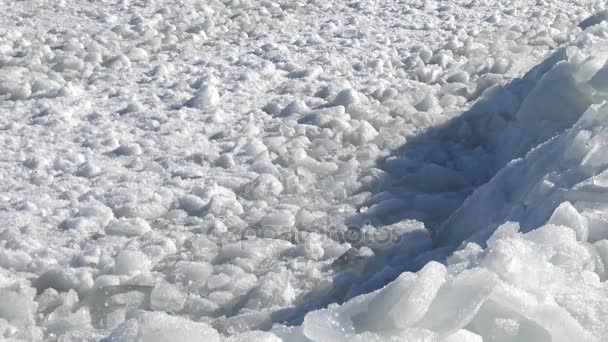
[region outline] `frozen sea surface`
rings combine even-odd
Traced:
[[[244,341],[602,341],[608,339],[608,82],[608,14],[601,1],[365,1],[25,0],[0,4],[0,341],[103,341],[107,342]]]

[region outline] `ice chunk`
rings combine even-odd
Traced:
[[[150,296],[150,307],[152,310],[159,311],[172,312],[174,313],[179,312],[184,305],[187,296],[175,285],[165,282],[159,282],[152,290]]]
[[[283,190],[283,186],[281,182],[274,176],[267,173],[263,173],[245,185],[243,186],[241,196],[251,199],[256,199],[261,200],[270,197],[275,197],[279,195]]]
[[[280,116],[289,116],[295,114],[306,114],[309,110],[309,109],[305,102],[301,100],[294,100],[288,105],[283,109],[280,112]]]
[[[138,341],[139,329],[138,323],[136,319],[130,319],[125,321],[113,330],[111,334],[101,342],[127,342]]]
[[[212,273],[213,269],[211,265],[206,263],[198,262],[193,262],[181,261],[177,263],[175,272],[176,278],[180,281],[185,285],[192,289],[196,289],[205,286],[207,280]]]
[[[60,335],[73,329],[76,330],[82,330],[91,329],[91,317],[89,307],[81,307],[76,310],[69,305],[64,304],[55,309],[47,318],[44,325],[47,332],[50,334]]]
[[[348,140],[354,145],[357,146],[363,145],[367,143],[376,137],[379,133],[371,124],[366,121],[358,121],[358,125],[347,135]]]
[[[526,317],[526,310],[518,311],[512,309],[521,304],[524,306],[535,307],[535,299],[530,297],[526,298],[521,298],[522,295],[529,296],[509,286],[502,286],[492,298],[496,300],[489,300],[483,305],[475,319],[469,325],[467,328],[485,337],[492,337],[500,341],[511,342],[526,340],[543,342],[544,341],[552,341],[549,331],[538,323]],[[502,305],[505,301],[513,306]]]
[[[16,326],[29,326],[33,325],[35,321],[34,315],[38,306],[34,299],[35,294],[32,289],[30,292],[25,289],[20,289],[2,288],[0,291],[0,315],[0,320],[3,319]]]
[[[572,229],[576,232],[576,236],[578,241],[587,241],[589,235],[588,230],[588,226],[587,219],[578,212],[570,202],[566,201],[561,203],[555,210],[547,223],[552,224],[564,226],[568,227]]]
[[[251,309],[258,310],[265,308],[279,307],[291,304],[295,299],[296,293],[290,282],[289,273],[284,271],[271,272],[262,278],[258,286],[251,291],[248,295],[248,297],[244,307]]]
[[[148,273],[150,266],[148,257],[143,253],[139,251],[133,250],[124,250],[119,253],[116,259],[115,264],[115,272],[118,274],[125,274]]]
[[[487,89],[493,86],[501,83],[503,79],[503,76],[496,74],[490,73],[488,73],[483,75],[478,79],[476,87],[476,95],[479,96]]]
[[[109,223],[105,230],[110,235],[115,235],[131,237],[134,236],[139,236],[151,230],[149,223],[143,219],[138,217],[134,218],[126,218],[122,217]]]
[[[123,114],[134,113],[141,112],[145,111],[145,108],[143,104],[135,99],[133,99],[127,104],[125,108],[124,108],[118,113]]]
[[[440,289],[435,300],[434,300],[425,316],[419,324],[419,326],[427,328],[444,336],[451,334],[464,327],[473,319],[482,305],[487,299],[498,282],[498,277],[492,272],[485,269],[475,269],[464,271]]]
[[[469,75],[466,71],[460,70],[458,70],[448,75],[447,79],[447,82],[452,83],[467,83],[469,80]]]
[[[224,217],[228,215],[234,215],[238,216],[243,214],[244,212],[243,206],[241,204],[235,197],[219,196],[214,196],[210,201],[207,207],[208,213],[212,214],[219,217]]]
[[[259,225],[264,229],[269,229],[276,232],[280,232],[291,229],[295,224],[295,216],[290,212],[286,210],[279,210],[266,215],[259,221]]]
[[[191,195],[184,195],[179,200],[179,207],[191,215],[196,215],[200,213],[203,207],[207,204],[204,200],[197,196]]]
[[[191,99],[186,102],[186,106],[201,109],[207,109],[212,108],[216,106],[220,103],[220,96],[215,86],[211,84],[206,84],[201,87],[194,95]]]
[[[248,332],[232,336],[225,341],[228,342],[249,342],[253,341],[266,342],[283,342],[283,339],[270,332],[254,331],[250,331],[252,332]]]
[[[446,280],[447,273],[445,266],[436,262],[430,262],[417,274],[405,273],[381,290],[369,304],[369,315],[358,318],[354,321],[369,330],[381,330],[404,329],[412,326],[422,318],[435,298],[437,292]]]
[[[351,88],[352,89],[345,89],[339,92],[335,97],[332,102],[332,106],[342,106],[347,107],[350,105],[355,104],[361,101],[362,95],[355,90]]]
[[[58,55],[50,62],[54,63],[53,70],[59,72],[63,72],[71,70],[82,70],[84,67],[84,61],[78,57],[74,55],[70,54],[63,55]]]
[[[115,155],[128,156],[133,156],[142,154],[142,149],[140,145],[136,143],[122,143],[118,148],[114,150]]]
[[[208,325],[202,322],[194,322],[190,320],[160,312],[147,312],[138,317],[139,337],[137,341],[142,342],[173,342],[177,341],[184,342],[220,342],[220,337],[217,331],[212,328]]]
[[[546,122],[563,127],[567,127],[583,113],[591,103],[590,94],[582,91],[573,76],[573,66],[567,63],[563,62],[558,64],[545,74],[523,101],[516,117],[523,122],[537,125],[542,122]]]
[[[148,55],[147,51],[143,49],[138,47],[135,47],[130,50],[129,51],[127,55],[130,60],[134,62],[144,61],[148,59]]]
[[[228,286],[233,280],[233,278],[227,274],[223,273],[221,273],[210,276],[207,281],[207,288],[211,291],[215,291],[223,288]]]
[[[420,111],[427,112],[434,108],[439,106],[439,104],[437,98],[430,92],[426,94],[424,98],[417,103],[414,107],[418,110]]]
[[[80,285],[80,281],[75,273],[61,268],[54,268],[47,271],[42,274],[35,280],[34,285],[39,293],[48,288],[52,288],[56,290],[61,292],[65,292],[71,289],[78,289]]]
[[[451,334],[444,339],[443,342],[483,342],[484,339],[480,336],[470,331],[463,329],[461,329]]]

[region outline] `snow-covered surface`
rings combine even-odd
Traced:
[[[446,341],[601,341],[608,338],[608,126],[608,16],[600,1],[264,1],[25,0],[0,2],[0,339],[11,341]]]

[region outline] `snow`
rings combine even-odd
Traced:
[[[601,341],[607,339],[608,217],[604,191],[606,187],[608,25],[605,4],[598,1],[405,1],[121,1],[25,1],[0,3],[0,233],[0,341],[34,341]]]

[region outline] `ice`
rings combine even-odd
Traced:
[[[344,89],[339,92],[335,97],[331,103],[335,106],[341,106],[348,107],[353,104],[355,104],[361,101],[361,95],[356,90],[352,89]]]
[[[148,59],[148,53],[144,49],[137,47],[135,47],[130,50],[129,51],[127,56],[128,56],[131,61],[136,62],[144,61]]]
[[[295,218],[293,214],[288,211],[283,210],[267,214],[259,221],[260,226],[264,229],[270,229],[277,232],[288,230],[295,225]]]
[[[21,326],[32,326],[34,323],[34,315],[37,309],[38,303],[34,302],[29,289],[25,288],[2,288],[0,291],[0,298],[3,304],[0,307],[0,317],[9,323],[18,327]]]
[[[518,0],[498,6],[489,1],[414,1],[391,2],[349,1],[178,1],[169,6],[158,1],[44,2],[24,0],[0,6],[0,139],[2,171],[0,185],[0,303],[0,339],[36,341],[217,341],[221,340],[316,341],[602,341],[608,337],[606,299],[608,218],[606,202],[606,61],[608,49],[604,4],[597,0],[531,2]]]
[[[148,257],[143,253],[139,251],[131,250],[123,250],[117,255],[115,263],[115,272],[118,274],[126,274],[145,273],[149,271],[150,266]]]
[[[384,330],[403,329],[412,326],[422,318],[428,309],[438,290],[442,286],[446,276],[446,271],[443,265],[436,263],[429,263],[421,270],[419,275],[403,274],[395,281],[390,284],[373,299],[369,304],[368,309],[372,312],[384,312],[384,316],[370,316],[366,319],[362,317],[356,323],[371,330]],[[370,318],[371,322],[367,323]]]
[[[579,27],[584,30],[592,26],[597,25],[604,21],[608,20],[608,12],[607,10],[603,10],[595,13],[585,19],[578,24],[578,28]]]
[[[210,84],[204,84],[186,104],[187,106],[196,108],[201,109],[211,108],[219,104],[220,100],[220,96],[215,86]]]
[[[483,342],[483,337],[472,332],[468,331],[464,329],[461,329],[450,335],[444,339],[444,342]]]
[[[464,327],[474,317],[481,306],[490,294],[497,282],[497,277],[493,273],[483,270],[473,270],[469,271],[465,271],[440,290],[432,304],[420,324],[421,326],[444,335],[448,335]]]
[[[279,337],[274,334],[267,332],[255,331],[251,331],[253,332],[248,332],[240,334],[231,337],[226,341],[231,342],[246,342],[250,341],[271,342],[282,342],[283,340]]]
[[[270,272],[260,281],[259,285],[250,292],[246,302],[245,307],[251,309],[258,309],[262,307],[282,306],[290,304],[294,301],[296,294],[295,290],[291,285],[285,271]]]
[[[184,210],[191,215],[195,215],[201,211],[203,207],[207,204],[204,200],[197,196],[191,195],[185,195],[179,199],[179,207]]]
[[[136,143],[123,143],[113,152],[117,154],[117,155],[126,156],[131,156],[138,155],[142,154],[142,149],[140,145]]]
[[[220,340],[218,333],[206,324],[201,322],[194,322],[178,317],[173,316],[163,313],[143,313],[135,320],[126,321],[117,328],[115,332],[106,339],[107,342],[138,341],[163,342],[176,340],[188,342],[202,341],[219,342]]]
[[[177,287],[169,283],[161,282],[156,285],[152,290],[150,296],[150,309],[157,311],[162,311],[175,313],[180,311],[184,305],[187,296]]]
[[[144,220],[140,218],[120,218],[109,223],[105,230],[108,234],[112,235],[131,236],[138,236],[143,234],[151,230],[150,225]]]
[[[308,113],[309,109],[305,102],[301,100],[295,100],[287,105],[287,106],[280,111],[280,115],[283,116],[289,116],[295,114],[303,114]]]
[[[560,204],[555,210],[547,223],[569,227],[575,231],[576,233],[577,240],[582,241],[587,241],[589,236],[588,229],[588,224],[587,219],[578,212],[571,203],[566,201]]]
[[[450,74],[449,74],[446,80],[451,83],[467,83],[469,80],[469,75],[466,71],[460,70],[458,70],[454,72]]]
[[[349,140],[356,146],[360,146],[365,144],[374,139],[379,133],[369,122],[365,121],[358,121],[353,129],[348,136]]]
[[[54,268],[47,271],[40,275],[36,280],[34,284],[38,292],[41,292],[48,288],[54,289],[58,291],[67,291],[71,289],[78,289],[80,285],[80,281],[75,273],[71,272],[68,270],[58,268]]]

